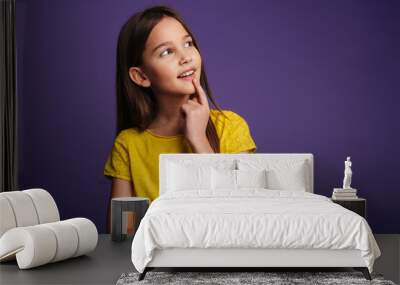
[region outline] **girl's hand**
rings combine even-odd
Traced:
[[[206,135],[206,129],[209,118],[209,106],[206,94],[198,81],[194,78],[192,82],[195,88],[195,96],[186,103],[181,106],[186,118],[185,131],[185,137],[192,145],[202,149],[211,148],[208,142]]]

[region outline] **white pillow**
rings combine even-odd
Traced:
[[[263,169],[259,170],[236,170],[237,178],[237,187],[240,188],[267,188],[267,173],[266,169]]]
[[[212,167],[211,174],[212,188],[213,190],[222,189],[226,189],[235,190],[237,189],[236,176],[236,170],[232,169],[218,169],[214,167]]]
[[[211,166],[193,166],[195,165],[187,166],[171,162],[168,164],[168,168],[167,187],[168,191],[180,191],[198,189],[211,189]]]
[[[203,154],[193,154],[194,158],[189,158],[186,156],[183,158],[179,158],[179,155],[175,158],[167,159],[166,164],[167,168],[170,163],[178,164],[186,167],[190,167],[195,166],[199,167],[203,166],[212,167],[219,169],[237,169],[236,164],[236,159],[214,159],[210,158],[202,157]]]
[[[224,189],[237,190],[241,188],[267,188],[267,182],[266,169],[256,170],[235,170],[221,169],[217,169],[213,167],[211,170],[211,176],[212,188],[213,190]]]
[[[308,178],[309,174],[307,166],[306,160],[292,159],[273,159],[265,160],[264,159],[252,159],[240,159],[237,161],[239,170],[256,170],[267,169],[267,188],[277,190],[307,191],[305,190],[311,186]]]

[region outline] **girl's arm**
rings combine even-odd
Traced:
[[[192,143],[191,141],[188,141],[190,145],[190,146],[194,153],[214,153],[214,151],[211,146],[206,136],[204,136],[204,138],[196,140],[196,143]]]
[[[132,197],[134,192],[134,187],[132,182],[130,181],[125,180],[117,178],[113,178],[112,180],[112,184],[111,197],[109,203],[107,218],[107,232],[111,234],[111,200],[112,198],[121,197]],[[128,215],[128,220],[127,218],[128,226],[128,233],[131,233],[133,229],[133,217],[132,215]]]

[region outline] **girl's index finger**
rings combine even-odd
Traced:
[[[200,104],[204,105],[208,105],[208,102],[207,97],[203,89],[199,83],[196,79],[195,77],[192,81],[195,87],[198,99]]]

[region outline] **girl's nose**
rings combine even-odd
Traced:
[[[191,56],[189,55],[183,55],[180,63],[182,64],[184,63],[191,62],[192,60]]]

